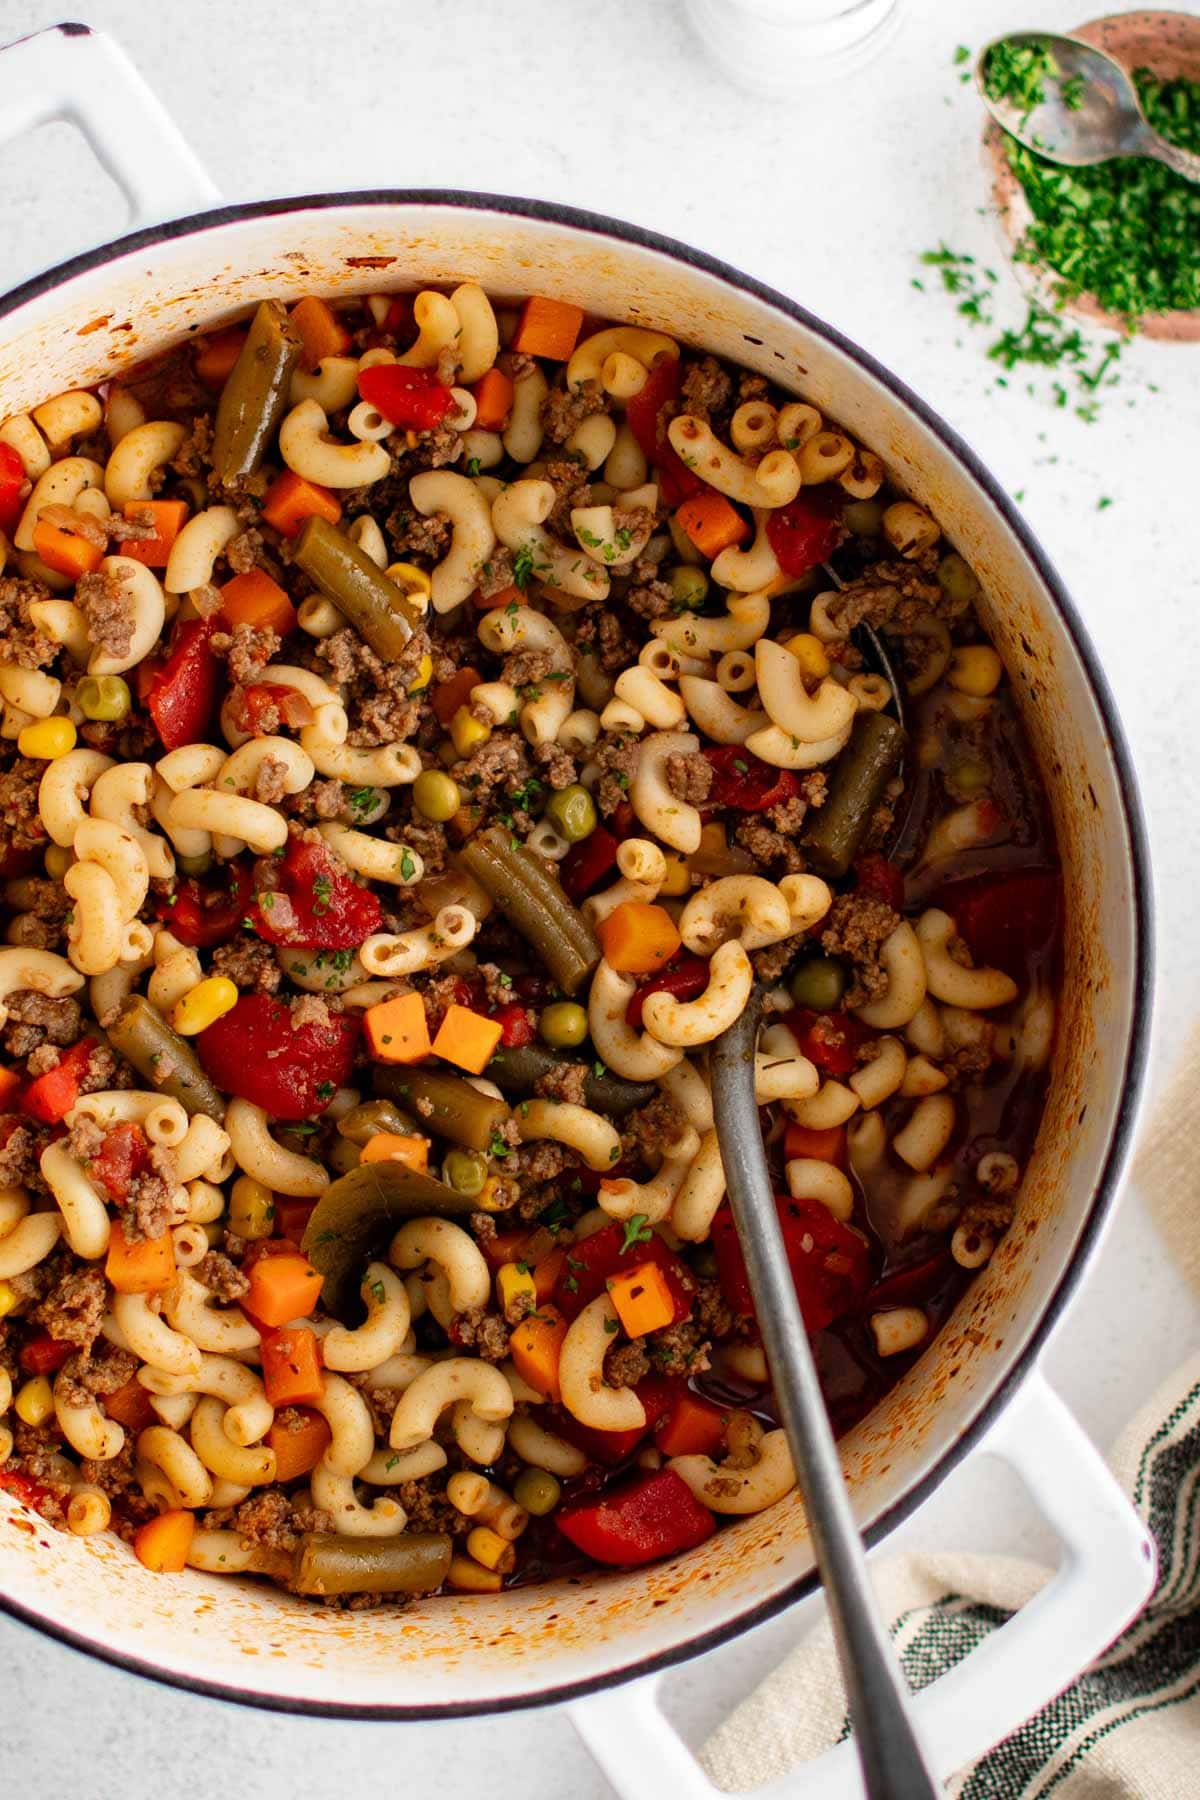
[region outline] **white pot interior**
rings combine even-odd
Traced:
[[[91,383],[266,296],[327,295],[477,280],[499,296],[538,292],[578,300],[594,313],[656,326],[764,373],[812,401],[882,455],[894,476],[933,512],[985,582],[985,619],[1014,677],[1052,797],[1068,892],[1067,976],[1051,1095],[1014,1228],[917,1367],[842,1445],[859,1519],[879,1522],[931,1479],[1019,1364],[1086,1235],[1114,1143],[1136,1034],[1140,939],[1129,806],[1108,730],[1075,640],[1029,550],[958,454],[891,386],[816,329],[702,266],[574,224],[447,204],[378,202],[295,209],[216,224],[131,251],[24,300],[0,325],[0,404],[7,415],[68,386]],[[777,1599],[813,1567],[798,1500],[730,1527],[679,1561],[638,1573],[569,1580],[498,1596],[438,1597],[397,1613],[331,1613],[262,1586],[201,1575],[152,1576],[116,1540],[72,1538],[49,1529],[0,1496],[0,1590],[22,1612],[99,1649],[180,1677],[272,1699],[391,1710],[526,1701],[673,1653]]]

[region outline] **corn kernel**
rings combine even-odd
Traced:
[[[397,561],[387,567],[385,574],[400,587],[409,601],[415,602],[420,610],[425,610],[432,596],[432,579],[428,572],[409,562]]]
[[[68,717],[55,717],[40,720],[23,728],[18,735],[18,749],[21,755],[36,760],[54,761],[65,755],[75,747],[77,735],[75,726]]]
[[[10,1283],[6,1281],[0,1281],[0,1320],[13,1310],[17,1302],[17,1296]]]
[[[501,1574],[507,1573],[515,1564],[515,1550],[513,1544],[486,1526],[477,1526],[469,1533],[466,1540],[468,1554],[485,1568]]]
[[[76,860],[74,852],[68,847],[55,844],[47,847],[43,858],[46,874],[50,879],[61,881],[67,870]]]
[[[18,1416],[27,1426],[36,1427],[42,1425],[52,1415],[54,1408],[53,1392],[47,1376],[39,1375],[25,1382],[15,1396],[14,1406]]]
[[[237,1005],[240,991],[232,980],[223,976],[214,976],[200,982],[180,999],[172,1011],[171,1022],[175,1030],[182,1036],[197,1035]]]
[[[410,697],[422,692],[428,688],[432,679],[433,671],[433,662],[430,653],[424,653],[421,658],[415,679],[408,687],[406,691]]]
[[[502,1590],[503,1580],[499,1572],[486,1568],[469,1557],[454,1555],[451,1560],[446,1578],[449,1586],[459,1591],[472,1592],[496,1592]]]
[[[489,740],[491,733],[490,727],[474,717],[466,705],[459,707],[452,718],[449,729],[452,742],[460,757],[466,757]]]
[[[502,1200],[500,1177],[492,1176],[487,1179],[475,1202],[476,1209],[488,1212],[497,1212],[505,1210]]]
[[[995,691],[1003,675],[1003,665],[998,654],[990,645],[979,644],[956,648],[953,652],[947,677],[948,684],[957,692],[977,698],[985,698]]]
[[[815,680],[823,679],[830,672],[830,662],[824,647],[816,636],[810,633],[800,632],[784,641],[784,647],[800,661],[803,674]]]
[[[676,853],[667,852],[666,857],[666,876],[658,893],[669,897],[680,896],[691,892],[691,875],[686,859]]]
[[[262,1239],[271,1235],[274,1222],[274,1198],[272,1190],[250,1176],[241,1175],[233,1184],[230,1194],[229,1229],[241,1238]]]
[[[507,1316],[517,1301],[526,1297],[534,1308],[537,1300],[536,1287],[532,1273],[514,1262],[507,1262],[499,1268],[496,1278],[497,1296],[500,1309]]]

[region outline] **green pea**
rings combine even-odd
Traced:
[[[582,1044],[588,1034],[588,1017],[585,1008],[573,1002],[562,1001],[551,1004],[542,1011],[540,1019],[540,1033],[544,1041],[553,1048],[572,1048]]]
[[[446,1156],[443,1163],[443,1176],[447,1184],[461,1194],[471,1197],[481,1193],[488,1178],[487,1161],[481,1154],[461,1149],[452,1149]]]
[[[77,685],[76,700],[85,717],[90,720],[100,722],[119,722],[129,715],[132,706],[130,690],[126,682],[118,676],[85,676]]]
[[[952,551],[942,558],[937,571],[937,579],[947,597],[965,605],[974,605],[980,597],[981,585],[974,572],[962,556]]]
[[[544,1516],[552,1512],[561,1497],[562,1487],[560,1482],[552,1473],[532,1466],[524,1469],[518,1477],[513,1488],[513,1497],[517,1504],[532,1516]]]
[[[589,836],[596,829],[597,817],[595,805],[590,793],[581,784],[573,784],[552,795],[546,807],[546,814],[560,834],[570,843],[576,843]]]
[[[790,981],[790,990],[793,998],[798,1006],[821,1012],[831,1011],[837,1007],[845,991],[846,979],[842,965],[832,957],[817,955],[808,958],[797,967]]]
[[[884,505],[881,501],[872,498],[852,502],[846,505],[842,515],[845,526],[853,534],[859,536],[876,537],[881,533]]]
[[[460,808],[461,798],[459,787],[452,777],[440,770],[426,769],[416,779],[413,786],[413,799],[416,809],[427,819],[433,822],[445,822],[452,818]]]
[[[181,873],[187,877],[192,878],[202,877],[207,874],[212,864],[212,854],[206,851],[195,855],[188,856],[180,855],[178,859],[178,866]]]
[[[709,579],[704,570],[696,567],[680,566],[672,571],[670,581],[673,596],[677,605],[690,610],[696,610],[703,606],[708,594]]]

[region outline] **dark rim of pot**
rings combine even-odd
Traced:
[[[829,324],[778,291],[712,256],[642,227],[556,203],[456,190],[418,189],[319,194],[230,205],[136,231],[28,279],[0,300],[0,319],[74,278],[141,249],[242,221],[347,207],[441,207],[531,219],[635,246],[701,271],[775,308],[833,346],[891,392],[956,457],[1001,515],[1033,566],[1067,627],[1104,721],[1123,806],[1129,848],[1136,937],[1133,1016],[1117,1114],[1095,1194],[1068,1268],[1044,1308],[1016,1365],[934,1467],[863,1532],[872,1547],[919,1507],[980,1441],[1026,1376],[1076,1288],[1105,1222],[1132,1133],[1148,1050],[1153,962],[1152,911],[1148,847],[1141,803],[1116,703],[1094,649],[1063,583],[1018,510],[968,444],[923,400],[883,365]],[[596,1676],[487,1700],[406,1705],[346,1704],[270,1694],[167,1670],[109,1647],[0,1594],[0,1606],[14,1618],[81,1652],[168,1686],[252,1707],[301,1715],[397,1722],[472,1716],[558,1704],[642,1676],[658,1673],[730,1641],[794,1605],[820,1585],[814,1571],[735,1617],[685,1642]]]

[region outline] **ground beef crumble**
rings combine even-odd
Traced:
[[[249,1291],[249,1280],[229,1257],[221,1252],[209,1251],[193,1271],[195,1278],[208,1289],[219,1301],[227,1303],[238,1300]]]
[[[535,1082],[535,1092],[538,1096],[564,1103],[579,1105],[586,1104],[585,1094],[588,1065],[580,1063],[568,1063],[549,1070]]]
[[[81,575],[76,586],[76,602],[84,615],[89,639],[94,648],[116,657],[125,656],[132,642],[136,616],[132,594],[128,584],[110,570],[98,569]]]
[[[712,786],[713,776],[713,766],[705,756],[674,754],[668,755],[665,765],[665,775],[668,788],[674,797],[693,806],[703,806],[707,800]]]
[[[632,778],[637,768],[640,751],[638,740],[623,734],[605,734],[599,740],[593,752],[593,759],[601,774],[595,792],[595,797],[602,813],[610,816],[626,798]]]
[[[850,894],[836,897],[825,920],[821,936],[822,947],[829,955],[846,958],[852,964],[854,978],[844,997],[846,1006],[852,1008],[862,1005],[886,992],[889,980],[879,958],[879,949],[900,922],[900,915],[883,901],[861,894]]]
[[[284,977],[272,947],[258,938],[243,934],[213,949],[210,974],[224,976],[233,981],[239,989],[271,994],[277,991]]]

